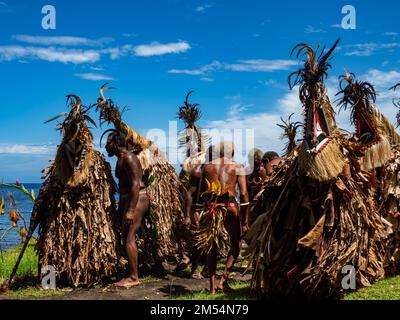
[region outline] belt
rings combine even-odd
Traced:
[[[227,207],[236,208],[238,207],[238,204],[233,202],[228,202],[226,203],[211,203],[206,205],[208,209],[208,213],[214,215],[215,215],[219,213],[218,209],[221,208],[229,208]]]

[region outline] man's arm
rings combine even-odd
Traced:
[[[134,216],[134,212],[138,203],[140,188],[141,170],[138,160],[134,154],[128,154],[124,160],[124,168],[127,174],[127,177],[130,185],[129,194],[129,201],[128,208],[125,214],[125,218],[127,223],[131,223]]]
[[[185,210],[185,218],[186,224],[189,224],[194,222],[193,219],[192,211],[193,199],[193,195],[196,191],[198,189],[194,186],[190,186],[186,193]]]
[[[249,204],[249,195],[247,189],[247,181],[244,168],[242,165],[238,165],[237,168],[237,175],[240,194],[240,203],[245,205],[240,206],[240,213],[244,229],[248,228]]]
[[[193,170],[190,174],[189,185],[189,187],[186,193],[185,206],[185,220],[188,221],[190,220],[190,223],[195,224],[195,218],[193,212],[194,211],[192,207],[193,205],[193,196],[198,189],[201,178],[201,172],[200,168],[198,168]]]

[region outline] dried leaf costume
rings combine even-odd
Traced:
[[[147,232],[140,246],[143,255],[150,256],[150,250],[143,248],[148,244],[153,243],[156,247],[155,249],[157,257],[161,259],[176,256],[178,249],[177,241],[175,233],[179,225],[182,224],[183,219],[182,206],[179,191],[179,181],[176,173],[173,167],[164,154],[154,143],[138,133],[128,126],[122,119],[120,110],[111,99],[106,99],[103,92],[108,89],[104,84],[100,91],[100,98],[98,99],[97,108],[100,112],[100,118],[101,122],[112,123],[117,130],[125,135],[128,148],[136,153],[143,169],[150,176],[153,181],[147,188],[148,192],[152,196],[153,209],[151,212],[151,223],[154,224],[153,232]]]
[[[361,166],[364,170],[369,171],[375,178],[370,188],[379,203],[381,215],[391,223],[394,232],[390,235],[390,240],[387,247],[387,255],[385,263],[385,270],[387,275],[393,275],[398,272],[399,268],[400,254],[400,220],[398,215],[400,206],[399,201],[400,196],[398,179],[398,175],[400,170],[400,151],[399,147],[400,137],[391,123],[379,110],[374,104],[376,100],[376,93],[374,88],[369,82],[356,81],[353,73],[341,77],[339,94],[342,95],[339,105],[344,109],[350,108],[351,112],[351,121],[355,127],[355,135],[357,142],[363,149],[363,155],[360,160]]]
[[[228,237],[224,225],[225,217],[228,207],[233,207],[238,208],[238,204],[235,198],[229,195],[229,193],[222,193],[221,184],[217,181],[209,181],[205,179],[208,188],[201,194],[201,198],[204,205],[200,212],[199,221],[200,226],[195,238],[197,248],[207,254],[215,247],[220,252],[222,248],[223,254],[224,256],[228,251],[227,247]]]
[[[35,202],[30,225],[29,238],[32,234],[34,229],[39,226],[38,238],[36,247],[40,266],[54,266],[59,279],[66,281],[75,288],[79,286],[92,286],[107,277],[111,276],[115,273],[119,257],[117,245],[118,241],[115,225],[116,216],[114,195],[115,187],[110,167],[101,154],[93,148],[92,142],[93,138],[87,123],[96,124],[87,114],[90,109],[83,106],[79,97],[70,95],[69,98],[71,110],[68,114],[62,114],[48,121],[52,121],[64,115],[66,120],[57,125],[63,136],[62,142],[58,147],[55,159],[44,174],[45,181]]]
[[[394,233],[391,239],[388,251],[386,271],[388,275],[398,274],[400,270],[400,146],[397,139],[392,141],[392,149],[393,155],[384,165],[381,173],[380,196],[379,201],[386,214],[386,218],[392,225]],[[397,128],[400,124],[400,111],[396,114],[397,122]],[[400,109],[400,100],[394,100],[393,102],[396,107]],[[391,89],[396,89],[400,84],[398,84]]]
[[[250,208],[253,217],[258,217],[266,212],[268,207],[277,201],[277,197],[282,190],[282,184],[285,179],[287,165],[285,165],[283,160],[277,167],[272,175],[267,176],[265,179],[258,182],[257,193],[252,202],[253,202]],[[285,121],[281,116],[281,122],[276,125],[284,130],[280,138],[287,141],[283,150],[283,156],[291,162],[297,156],[297,152],[295,151],[297,147],[296,141],[297,131],[303,125],[299,122],[293,122],[291,119],[294,114],[293,112]],[[262,219],[256,219],[258,222],[254,228],[246,235],[246,241],[249,243],[253,242],[253,245],[249,247],[247,251],[251,252],[255,249],[252,247],[256,245],[254,237],[259,233],[260,223]]]
[[[305,52],[304,67],[289,76],[289,84],[291,88],[299,84],[299,96],[304,109],[304,140],[277,171],[272,183],[281,185],[282,190],[276,197],[276,201],[269,204],[264,215],[260,217],[261,233],[257,235],[258,243],[254,250],[253,255],[256,265],[253,276],[252,287],[269,298],[302,296],[318,299],[337,297],[342,291],[342,268],[347,265],[353,266],[356,271],[357,286],[365,286],[384,276],[383,263],[387,233],[386,228],[368,191],[369,181],[367,175],[359,169],[358,158],[362,153],[357,145],[350,143],[335,123],[334,112],[326,92],[324,80],[330,67],[330,57],[337,44],[339,39],[329,51],[314,51],[310,46],[303,44],[296,46],[293,51],[297,50],[297,59]]]
[[[347,74],[341,78],[340,87],[342,96],[340,103],[342,108],[351,108],[351,121],[355,125],[357,142],[363,147],[364,154],[361,160],[361,166],[376,176],[375,183],[371,188],[377,198],[382,216],[392,224],[393,233],[390,238],[387,248],[387,254],[385,264],[385,270],[387,275],[394,275],[399,271],[400,251],[400,219],[398,214],[400,206],[399,202],[400,192],[397,191],[398,187],[398,174],[400,170],[400,151],[399,147],[400,137],[391,123],[379,110],[374,104],[376,100],[376,93],[372,85],[366,82],[356,81],[354,74]]]

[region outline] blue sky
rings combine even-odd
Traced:
[[[386,90],[400,80],[400,31],[398,25],[399,2],[391,1],[293,1],[190,1],[186,0],[142,1],[38,1],[0,0],[0,89],[1,95],[0,118],[0,181],[12,181],[16,178],[26,182],[40,182],[40,172],[52,157],[60,137],[53,124],[42,124],[46,120],[66,110],[65,95],[71,93],[79,94],[87,105],[96,101],[100,85],[109,81],[117,89],[109,93],[119,105],[130,107],[125,119],[134,128],[144,134],[151,128],[167,129],[169,120],[175,120],[177,108],[183,101],[186,91],[195,90],[192,101],[200,104],[203,112],[201,126],[205,128],[251,128],[255,130],[255,145],[265,150],[281,150],[283,143],[279,138],[280,131],[276,124],[280,117],[295,112],[299,118],[301,111],[296,91],[288,91],[287,75],[297,67],[297,62],[289,55],[293,46],[301,42],[330,46],[339,36],[342,40],[333,60],[333,66],[327,84],[329,94],[334,95],[337,90],[337,77],[344,72],[344,68],[373,83],[380,92],[378,104],[393,121],[396,110],[391,105],[392,94]],[[47,4],[55,5],[57,15],[57,30],[43,30],[41,8]],[[356,8],[357,20],[356,30],[345,30],[339,27],[343,18],[342,7],[349,3]],[[342,113],[338,116],[339,125],[349,129],[348,114]],[[93,132],[97,139],[102,134],[99,128]]]

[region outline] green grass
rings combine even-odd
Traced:
[[[32,239],[26,250],[17,272],[15,279],[23,279],[23,281],[18,281],[17,289],[10,290],[4,293],[0,294],[0,297],[20,298],[25,297],[41,297],[45,296],[58,295],[63,293],[62,291],[54,290],[44,290],[37,286],[33,280],[37,276],[38,270],[38,259],[34,249],[35,241]],[[9,277],[15,264],[21,249],[23,245],[19,245],[9,250],[1,253],[0,254],[0,284],[7,280]]]
[[[15,290],[11,290],[3,294],[0,297],[3,295],[3,296],[9,298],[21,298],[40,297],[52,296],[61,295],[66,293],[60,290],[46,290],[36,287],[28,287],[26,288]]]
[[[32,239],[26,250],[23,258],[20,264],[17,272],[16,277],[31,277],[37,275],[38,265],[38,261],[37,256],[34,249],[35,243]],[[22,245],[19,245],[7,251],[0,254],[0,280],[1,282],[8,278],[10,275],[20,252]]]
[[[343,300],[400,300],[400,276],[395,277],[382,280],[376,283],[370,287],[363,288],[351,293],[344,296]]]

